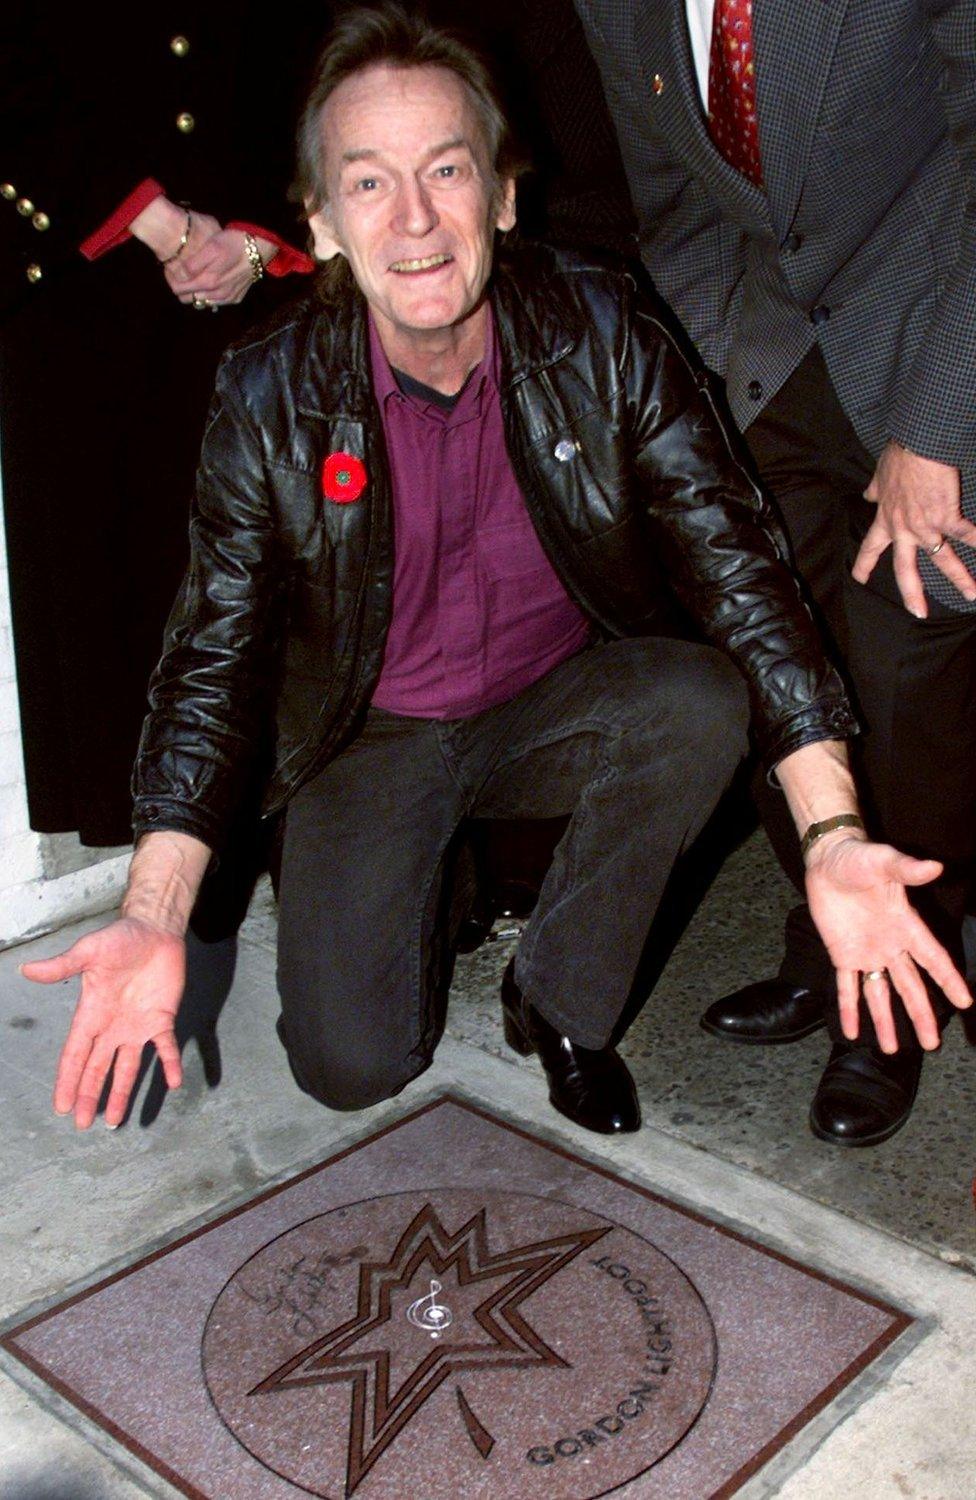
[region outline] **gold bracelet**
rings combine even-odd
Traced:
[[[186,223],[177,248],[175,252],[167,258],[160,261],[161,265],[165,266],[172,263],[181,255],[187,244],[191,233],[191,211],[187,208],[186,215]]]
[[[855,828],[864,831],[864,823],[859,815],[851,813],[845,813],[812,823],[801,838],[800,845],[801,855],[805,857],[812,845],[819,839],[828,833],[841,828]]]
[[[249,231],[244,231],[244,251],[251,267],[251,277],[252,283],[259,281],[265,275],[265,269],[255,237]]]

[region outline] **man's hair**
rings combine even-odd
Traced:
[[[306,206],[307,215],[322,209],[327,197],[323,159],[322,112],[329,97],[343,81],[366,68],[386,63],[398,68],[441,67],[454,73],[465,86],[485,135],[493,177],[493,192],[498,196],[504,178],[520,175],[528,165],[514,141],[491,70],[475,48],[453,33],[407,11],[397,2],[355,7],[340,15],[325,43],[300,119],[297,144],[297,173],[292,195]]]

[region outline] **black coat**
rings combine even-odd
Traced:
[[[324,305],[311,298],[227,353],[201,459],[193,521],[191,566],[169,627],[167,649],[155,678],[136,774],[135,830],[179,829],[220,847],[253,754],[273,726],[273,765],[263,803],[273,813],[352,735],[379,676],[390,617],[394,565],[389,466],[369,369],[366,304],[347,273],[345,293]],[[807,742],[853,733],[853,718],[790,573],[780,560],[774,523],[715,408],[706,375],[692,367],[659,317],[657,306],[622,268],[540,246],[515,246],[501,257],[490,289],[501,357],[500,390],[508,453],[538,537],[569,593],[608,637],[660,630],[672,591],[707,640],[727,650],[749,683],[757,745],[769,765]],[[343,505],[323,496],[322,462],[334,452],[352,456],[366,468],[363,494]]]
[[[185,563],[187,511],[205,412],[220,349],[292,288],[265,278],[240,307],[213,315],[185,309],[170,294],[150,251],[133,241],[88,264],[77,247],[143,179],[154,176],[172,197],[221,218],[254,220],[301,244],[304,235],[285,196],[291,176],[293,116],[330,13],[324,4],[277,15],[249,0],[208,0],[208,4],[130,7],[123,23],[105,7],[32,7],[19,3],[5,13],[2,179],[15,193],[0,199],[0,383],[5,518],[31,824],[40,831],[79,830],[85,843],[127,842],[130,825],[129,776],[145,702],[145,683],[156,660],[168,606]],[[190,114],[194,129],[181,132],[176,118]]]

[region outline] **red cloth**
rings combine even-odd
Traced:
[[[226,223],[226,228],[243,230],[276,244],[278,248],[275,254],[264,268],[270,276],[281,277],[292,273],[309,274],[315,270],[317,264],[310,255],[297,249],[288,243],[273,231],[258,225],[244,221],[231,220]]]
[[[81,242],[80,251],[89,260],[94,260],[110,250],[120,245],[130,238],[129,225],[149,204],[164,193],[163,187],[152,178],[145,180],[119,204],[107,220]]]
[[[152,201],[164,194],[164,188],[151,177],[143,181],[117,207],[105,222],[80,244],[81,253],[89,260],[93,260],[122,244],[131,237],[130,224]],[[290,245],[274,232],[246,221],[229,221],[225,227],[247,231],[277,245],[278,249],[265,268],[269,275],[280,277],[293,273],[308,274],[314,270],[315,262],[310,256]]]
[[[752,0],[715,0],[709,71],[707,112],[710,135],[723,156],[738,170],[759,186],[763,180],[757,127],[755,66],[752,33]]]

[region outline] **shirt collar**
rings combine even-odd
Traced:
[[[420,404],[401,391],[382,345],[372,311],[368,311],[369,343],[373,390],[378,403],[384,408],[390,398],[395,397],[428,414],[436,414],[442,421],[447,415],[453,418],[463,411],[467,413],[479,403],[486,388],[497,392],[500,371],[498,343],[493,312],[489,301],[487,308],[485,353],[481,362],[472,372],[464,386],[460,401],[451,414],[431,403]]]

